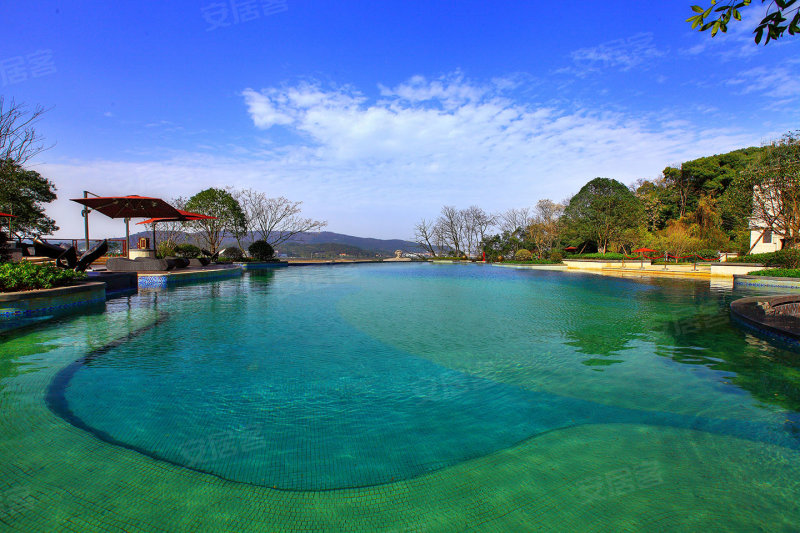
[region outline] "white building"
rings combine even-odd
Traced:
[[[753,227],[751,219],[750,254],[754,254],[774,252],[782,249],[783,241],[783,236],[774,232],[769,228],[757,227]]]

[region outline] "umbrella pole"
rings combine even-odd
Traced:
[[[126,232],[125,249],[127,258],[130,259],[130,242],[129,223],[130,219],[125,217]]]
[[[88,222],[89,208],[85,206],[82,213],[84,217],[85,235],[85,242],[86,250],[89,251],[89,220]],[[83,191],[84,198],[88,198],[88,191]]]
[[[156,257],[156,223],[154,222],[152,226],[153,226],[153,243],[152,245],[154,257]]]

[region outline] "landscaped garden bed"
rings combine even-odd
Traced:
[[[51,265],[44,265],[23,261],[22,262],[4,263],[0,264],[0,292],[14,292],[53,288],[72,285],[87,279],[87,275],[82,272],[76,272],[72,270],[59,268]]]

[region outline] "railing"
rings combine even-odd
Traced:
[[[128,246],[124,238],[116,238],[112,239],[108,239],[109,249],[104,257],[116,257],[120,256],[127,257],[128,253]],[[66,244],[74,246],[79,255],[86,251],[86,242],[84,238],[76,239],[65,239],[54,238],[50,239],[45,239],[48,243],[57,245]],[[89,246],[91,247],[106,239],[89,239]]]

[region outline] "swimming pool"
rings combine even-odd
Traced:
[[[727,306],[738,293],[693,281],[625,279],[575,273],[520,271],[481,265],[379,264],[304,268],[248,274],[243,278],[139,294],[109,301],[104,311],[4,334],[0,351],[0,480],[0,521],[16,529],[81,529],[172,530],[221,529],[508,530],[530,528],[585,530],[721,528],[791,530],[799,523],[800,377],[796,354],[768,344],[731,324]]]

